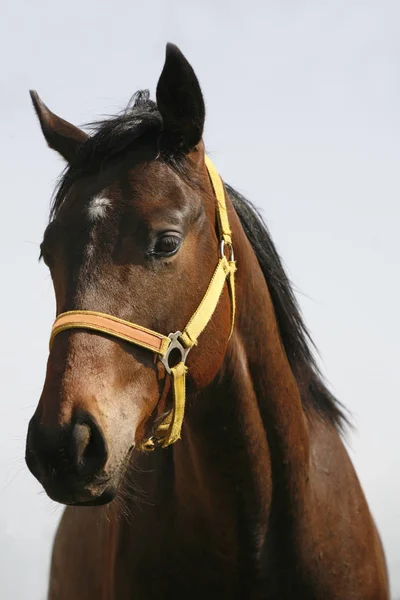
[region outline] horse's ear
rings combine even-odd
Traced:
[[[36,91],[31,90],[30,95],[37,115],[39,119],[43,134],[50,148],[58,152],[69,162],[73,160],[82,144],[87,140],[88,136],[85,132],[52,113],[42,101]]]
[[[175,45],[168,43],[166,49],[166,60],[157,86],[156,97],[159,110],[162,116],[164,125],[163,142],[168,147],[186,152],[192,149],[200,142],[203,132],[205,116],[205,106],[199,83],[193,69],[181,52]]]

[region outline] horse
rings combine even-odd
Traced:
[[[41,246],[41,257],[50,269],[56,297],[56,316],[42,394],[27,431],[26,463],[50,498],[66,506],[54,540],[48,596],[50,600],[158,600],[162,598],[281,600],[289,599],[342,600],[384,600],[389,598],[388,576],[381,541],[358,479],[342,439],[350,418],[341,403],[331,394],[316,364],[313,346],[290,283],[262,217],[250,202],[223,181],[205,152],[203,137],[205,107],[200,85],[191,65],[177,47],[168,43],[154,103],[146,90],[135,93],[126,110],[90,125],[89,134],[52,113],[35,91],[31,96],[46,142],[68,162],[53,198],[49,222]]]

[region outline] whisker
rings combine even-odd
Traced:
[[[15,474],[11,479],[3,488],[3,492],[8,489],[15,480],[23,471],[25,467],[23,465]]]

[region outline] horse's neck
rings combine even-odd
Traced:
[[[184,513],[191,511],[204,531],[209,523],[219,522],[220,526],[215,535],[221,535],[223,545],[228,531],[236,540],[231,539],[232,547],[247,548],[246,540],[237,540],[238,535],[248,536],[250,527],[254,553],[264,536],[272,501],[272,488],[285,490],[287,503],[299,495],[306,480],[308,460],[308,438],[307,425],[297,385],[289,366],[279,334],[272,304],[265,280],[253,251],[241,229],[239,236],[237,286],[237,316],[234,334],[230,342],[222,369],[215,382],[190,402],[185,420],[182,441],[174,447],[174,484],[177,501]],[[238,528],[232,529],[232,516],[237,520]]]

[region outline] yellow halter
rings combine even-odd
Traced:
[[[63,331],[78,328],[102,332],[152,351],[158,355],[166,370],[173,377],[174,401],[172,410],[158,428],[155,437],[164,448],[172,444],[180,438],[185,406],[186,375],[187,369],[185,362],[190,349],[197,344],[198,338],[210,320],[215,310],[227,279],[230,287],[231,303],[231,335],[233,330],[235,314],[235,301],[234,274],[236,270],[232,242],[232,236],[226,206],[224,185],[211,160],[206,156],[205,161],[217,201],[217,211],[220,234],[220,257],[208,287],[202,300],[183,332],[178,331],[167,336],[107,314],[83,310],[68,311],[59,315],[53,324],[50,340],[50,349],[56,335]],[[169,356],[173,350],[179,350],[181,357],[180,362],[173,367],[169,366]],[[155,444],[152,437],[142,445],[142,449],[151,449]],[[225,254],[225,248],[229,248],[229,259]]]

